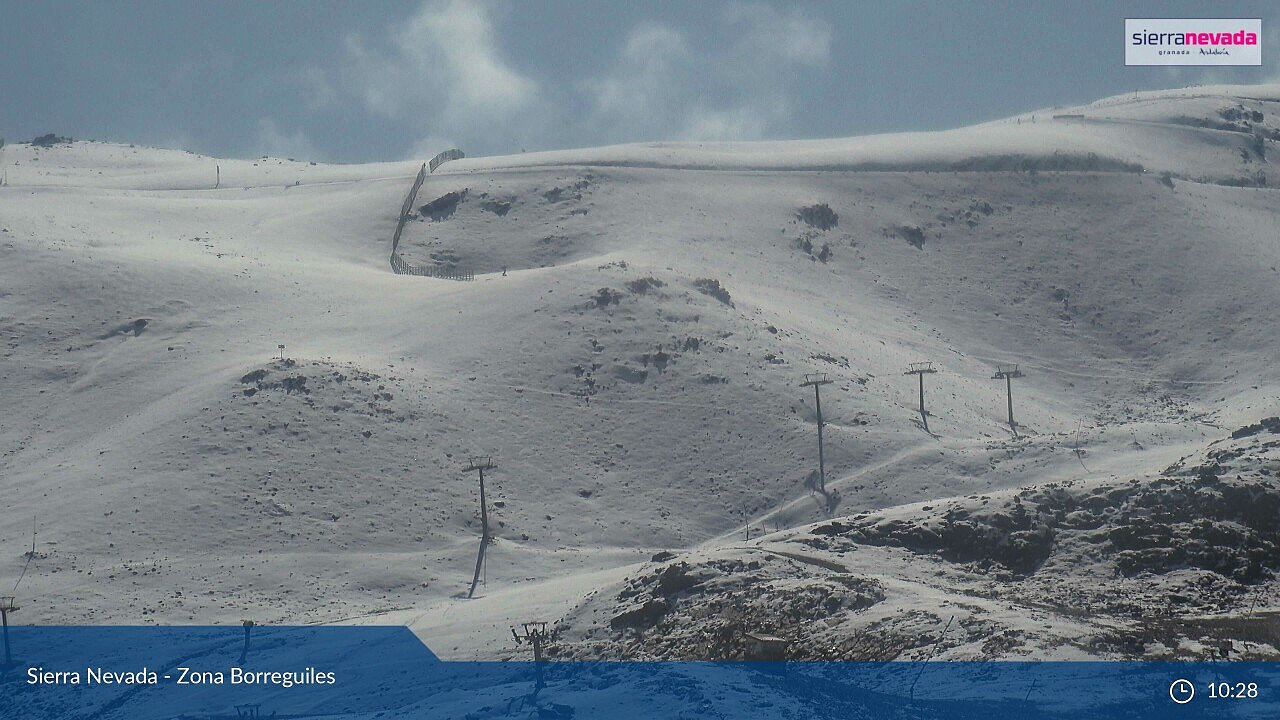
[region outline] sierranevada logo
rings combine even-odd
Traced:
[[[1127,19],[1125,28],[1126,38],[1125,65],[1228,65],[1261,66],[1261,19]]]

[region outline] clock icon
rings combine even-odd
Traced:
[[[1195,692],[1193,683],[1185,679],[1177,679],[1170,685],[1169,694],[1174,703],[1179,704],[1184,704],[1188,703],[1193,699]]]

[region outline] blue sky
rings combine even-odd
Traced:
[[[955,127],[1045,106],[1083,102],[1127,91],[1216,82],[1274,82],[1280,50],[1280,4],[1272,2],[876,2],[806,3],[725,1],[624,3],[557,0],[397,0],[382,2],[44,2],[0,0],[0,137],[19,142],[44,133],[181,148],[221,156],[277,155],[336,162],[424,158],[450,145],[478,155],[652,140],[788,139]],[[1262,17],[1264,31],[1263,68],[1128,68],[1123,65],[1124,17]]]

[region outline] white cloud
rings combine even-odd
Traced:
[[[493,28],[483,5],[451,0],[436,11],[421,11],[401,33],[398,42],[404,55],[417,54],[425,60],[424,66],[433,69],[443,63],[453,81],[448,88],[455,104],[469,110],[507,112],[526,106],[536,95],[537,85],[504,63],[497,49]]]
[[[301,160],[320,160],[320,154],[305,132],[299,128],[290,132],[281,130],[276,121],[268,116],[259,120],[258,127],[250,154],[254,156],[267,155],[274,157],[289,157]]]
[[[163,131],[155,136],[144,140],[149,144],[159,148],[193,151],[194,153],[199,146],[195,137],[185,129],[177,128],[172,128]]]
[[[433,157],[444,149],[457,148],[466,145],[449,136],[435,135],[429,135],[415,140],[409,150],[407,158],[424,162]]]
[[[794,12],[784,15],[771,6],[761,3],[730,3],[722,14],[724,21],[738,33],[740,41],[737,49],[747,51],[750,55],[781,59],[787,62],[814,67],[826,65],[830,55],[831,29],[829,23]]]
[[[299,82],[314,89],[316,107],[331,104],[330,94],[355,101],[373,116],[394,126],[418,128],[406,145],[411,158],[424,158],[454,144],[470,153],[664,139],[756,139],[779,131],[793,116],[793,94],[804,74],[827,64],[833,37],[828,23],[798,10],[779,10],[767,4],[734,2],[724,6],[704,38],[661,22],[645,21],[629,29],[609,63],[565,80],[538,79],[506,58],[493,6],[484,0],[426,0],[411,16],[379,35],[349,35],[339,53],[339,69],[323,77],[310,70],[298,73]]]
[[[1263,51],[1263,66],[1266,76],[1263,82],[1270,83],[1280,83],[1280,61],[1277,61],[1277,54],[1280,50],[1280,28],[1276,23],[1268,22],[1264,27],[1261,39]]]
[[[579,84],[590,99],[593,112],[585,123],[592,133],[615,139],[698,139],[711,140],[758,139],[781,126],[792,116],[791,90],[807,70],[825,65],[830,57],[831,31],[828,23],[793,11],[783,14],[769,5],[732,3],[719,16],[724,42],[691,37],[674,28],[649,22],[632,29],[612,65],[606,71]]]
[[[670,132],[673,119],[685,111],[692,94],[687,84],[689,73],[697,64],[682,33],[669,27],[654,23],[645,23],[633,29],[622,46],[613,66],[607,73],[581,82],[579,88],[590,97],[593,111],[589,121],[594,132],[623,139],[661,139]]]
[[[287,82],[295,86],[304,95],[304,99],[308,109],[314,111],[328,108],[337,104],[338,100],[337,92],[331,84],[328,77],[320,68],[312,66],[303,68],[293,75],[286,78]]]
[[[493,137],[521,137],[530,123],[539,123],[546,113],[538,83],[512,67],[502,55],[487,4],[457,0],[434,0],[424,3],[414,15],[375,42],[356,35],[346,38],[341,85],[360,99],[369,111],[388,120],[417,124],[431,132],[413,144],[413,158],[446,148],[424,148],[428,138],[450,137],[462,143],[482,142]]]
[[[717,110],[699,107],[691,109],[683,127],[678,132],[678,137],[690,139],[710,140],[714,141],[725,140],[758,139],[764,137],[768,127],[768,121],[759,110],[747,107],[741,107],[724,110]]]

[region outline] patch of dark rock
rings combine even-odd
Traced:
[[[656,591],[659,595],[670,596],[691,589],[699,585],[701,581],[689,573],[689,567],[687,563],[679,563],[667,566],[659,573]]]
[[[838,226],[838,215],[825,203],[800,208],[797,212],[797,217],[806,224],[817,229],[825,231]]]
[[[630,291],[635,294],[645,294],[649,291],[658,288],[665,287],[666,283],[658,279],[651,277],[645,277],[627,282],[627,286]]]
[[[1231,122],[1262,123],[1264,120],[1264,114],[1260,111],[1252,110],[1241,105],[1225,108],[1219,111],[1219,115],[1224,119]]]
[[[488,200],[481,203],[481,209],[492,213],[501,217],[506,215],[512,209],[512,203],[508,201]]]
[[[926,240],[925,236],[924,229],[918,226],[904,226],[891,227],[891,233],[905,240],[914,247],[922,250]]]
[[[272,389],[282,389],[288,394],[298,393],[305,394],[310,394],[310,390],[307,386],[307,377],[301,375],[291,376],[277,382],[271,383],[260,382],[257,388],[261,390]]]
[[[850,363],[847,357],[841,356],[839,358],[825,353],[810,355],[811,359],[818,360],[846,368],[850,368]]]
[[[693,283],[694,287],[700,292],[711,297],[728,306],[733,307],[733,303],[729,292],[722,286],[718,280],[710,278],[698,278]]]
[[[842,535],[850,530],[851,526],[838,522],[831,523],[813,528],[811,532],[812,534],[825,536]]]
[[[70,137],[59,136],[53,133],[49,133],[44,135],[33,138],[30,142],[31,146],[46,148],[50,148],[56,145],[63,144],[71,144],[74,140]]]
[[[469,190],[464,188],[463,190],[450,192],[419,207],[419,213],[424,217],[428,217],[434,221],[445,220],[453,215],[457,207],[464,198]]]
[[[619,365],[614,367],[612,371],[613,375],[619,379],[632,384],[637,384],[644,383],[647,378],[648,371],[643,369],[638,369],[623,365]]]
[[[621,293],[611,288],[604,287],[598,289],[593,297],[596,307],[602,308],[612,304],[617,304],[622,297]]]
[[[1112,171],[1138,173],[1145,172],[1141,164],[1100,156],[1092,152],[1084,154],[1055,151],[1051,156],[1035,156],[1020,154],[987,155],[969,158],[951,163],[950,169],[957,172],[1065,172],[1070,171],[1083,172],[1097,172]]]
[[[652,353],[647,353],[636,358],[647,368],[651,365],[659,371],[664,371],[671,361],[673,356],[665,352],[659,347]]]
[[[1253,436],[1265,431],[1275,434],[1280,432],[1280,417],[1269,417],[1257,423],[1240,428],[1232,432],[1231,438],[1236,439]]]
[[[987,570],[994,563],[1014,573],[1026,575],[1034,572],[1049,557],[1056,534],[1053,527],[1037,514],[1011,512],[995,514],[981,521],[951,519],[940,525],[927,525],[905,520],[892,520],[855,527],[842,534],[856,543],[877,546],[902,547],[917,553],[935,554],[951,562],[972,563]]]
[[[243,375],[240,379],[241,384],[248,384],[260,382],[262,380],[267,376],[268,371],[264,369],[259,369]]]
[[[103,338],[107,338],[118,335],[130,335],[137,337],[141,335],[149,324],[149,320],[140,318],[117,327]]]
[[[823,242],[820,247],[815,245],[812,237],[805,235],[796,240],[796,246],[807,254],[813,259],[825,263],[829,261],[833,254],[829,243]]]
[[[652,598],[640,605],[624,611],[613,617],[610,621],[611,629],[617,630],[629,627],[644,627],[651,626],[659,620],[669,611],[670,607],[666,601],[660,598]]]
[[[581,191],[588,187],[588,182],[584,179],[568,187],[555,187],[541,194],[547,202],[553,203],[557,203],[563,200],[581,200],[582,196]]]

